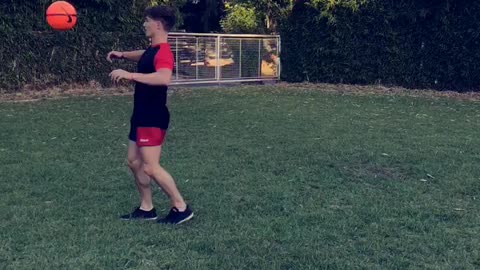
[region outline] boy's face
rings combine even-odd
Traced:
[[[163,26],[161,22],[159,21],[153,20],[152,18],[148,17],[146,17],[145,20],[144,24],[143,24],[146,36],[149,38],[153,37],[156,33],[164,31],[163,30]]]

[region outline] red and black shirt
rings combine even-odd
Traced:
[[[167,95],[168,85],[148,85],[143,83],[137,82],[135,86],[133,115],[131,121],[134,126],[143,127],[157,127],[163,129],[168,129],[170,118],[169,112],[167,106]],[[174,66],[174,56],[168,43],[161,43],[161,44],[150,46],[143,54],[138,62],[137,71],[139,73],[147,74],[156,72],[161,69],[165,68],[173,70]]]

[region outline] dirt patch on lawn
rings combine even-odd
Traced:
[[[183,95],[187,95],[199,88],[208,88],[220,91],[225,88],[232,90],[237,90],[257,88],[264,92],[267,91],[272,93],[286,91],[305,92],[318,91],[336,93],[350,95],[388,95],[417,97],[432,98],[436,99],[441,98],[449,98],[459,100],[480,101],[480,92],[470,92],[462,93],[451,91],[419,90],[396,87],[389,87],[378,85],[370,85],[366,86],[339,84],[320,84],[300,83],[296,84],[282,83],[267,85],[247,85],[213,86],[188,87],[180,86],[171,86],[172,92],[177,92]],[[41,90],[29,88],[14,93],[0,92],[0,102],[30,102],[48,99],[60,99],[75,96],[104,96],[131,95],[133,92],[133,86],[129,85],[123,85],[113,88],[102,88],[98,83],[92,82],[86,85],[63,85]]]
[[[276,85],[283,88],[310,91],[319,91],[339,93],[343,94],[366,95],[389,95],[415,97],[434,98],[436,99],[441,98],[450,98],[459,100],[480,101],[480,92],[461,92],[463,93],[452,91],[440,91],[428,89],[410,89],[399,87],[390,87],[379,85],[368,85],[364,86],[360,85],[332,84],[314,84],[304,83],[292,84],[280,83]]]

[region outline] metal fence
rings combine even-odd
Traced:
[[[229,34],[206,34],[184,33],[170,33],[169,40],[170,45],[175,57],[175,68],[172,84],[222,83],[223,82],[251,82],[256,81],[279,80],[281,68],[279,56],[280,54],[280,37],[276,35],[251,35]]]

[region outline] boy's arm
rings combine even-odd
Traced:
[[[154,64],[156,72],[151,73],[147,74],[139,73],[131,73],[120,69],[118,70],[114,70],[110,75],[113,81],[117,82],[123,79],[132,80],[141,83],[151,85],[166,85],[168,86],[171,82],[174,66],[174,58],[172,52],[168,49],[164,50],[160,50],[155,56],[154,60]]]
[[[156,72],[148,74],[134,73],[131,74],[131,80],[142,83],[150,85],[169,85],[171,82],[173,72],[174,64],[174,58],[172,53],[169,48],[165,49],[163,46],[157,53],[154,58],[154,64]]]
[[[138,62],[145,51],[146,50],[137,50],[135,51],[123,52],[123,58],[133,61],[137,61]]]
[[[110,76],[113,81],[118,82],[123,79],[131,80],[142,83],[150,85],[169,85],[171,81],[172,75],[172,70],[168,68],[161,68],[157,71],[152,73],[147,74],[137,73],[131,73],[124,70],[120,69],[115,70],[110,73]]]
[[[166,68],[162,68],[157,71],[153,73],[146,74],[138,73],[132,73],[131,76],[131,80],[142,83],[150,85],[168,85],[171,83],[172,73],[173,73],[171,69]]]
[[[113,59],[118,58],[123,59],[121,58],[127,59],[133,61],[139,61],[145,50],[137,50],[133,51],[123,52],[115,51],[111,51],[107,56],[107,60],[111,63]]]

